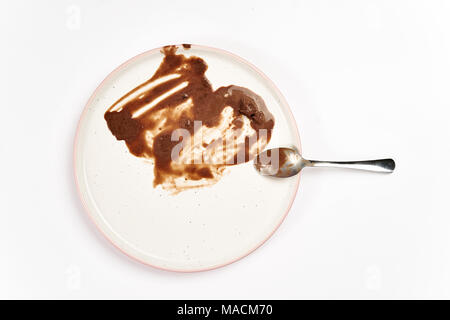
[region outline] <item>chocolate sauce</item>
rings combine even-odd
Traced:
[[[128,92],[109,107],[104,116],[109,129],[116,139],[125,141],[130,152],[135,156],[153,160],[155,177],[154,186],[160,185],[175,192],[193,187],[199,187],[216,183],[222,175],[226,167],[249,161],[269,142],[274,124],[274,118],[267,108],[262,98],[248,89],[232,85],[221,87],[214,91],[205,74],[208,67],[204,60],[196,56],[187,57],[182,54],[177,54],[177,46],[167,46],[161,51],[164,55],[163,61],[150,79]],[[182,154],[186,160],[182,163],[172,160],[175,146],[186,143],[178,155]],[[237,146],[224,145],[224,141],[231,133],[238,132],[233,139],[243,142]],[[188,150],[196,152],[202,151],[199,161],[187,158]],[[184,136],[173,136],[177,129],[182,129],[194,139],[188,139]],[[222,152],[222,161],[204,161],[206,157],[211,157]],[[203,141],[196,143],[196,137],[203,134]],[[184,44],[183,48],[190,48],[190,45]]]

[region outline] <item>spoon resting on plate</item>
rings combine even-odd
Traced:
[[[359,161],[328,161],[308,160],[303,158],[295,149],[283,147],[265,150],[256,157],[254,161],[254,168],[262,175],[284,178],[293,176],[299,173],[304,167],[330,167],[356,169],[376,172],[391,173],[395,170],[395,163],[393,159],[383,159]]]

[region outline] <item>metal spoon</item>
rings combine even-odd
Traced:
[[[395,163],[393,159],[384,159],[360,161],[341,161],[337,162],[333,161],[321,161],[304,159],[296,150],[289,148],[276,148],[272,149],[266,150],[256,157],[254,161],[254,166],[260,174],[277,177],[290,177],[295,175],[301,171],[304,167],[331,167],[357,169],[362,170],[378,172],[391,173],[395,168]]]

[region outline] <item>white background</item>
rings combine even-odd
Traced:
[[[2,1],[0,5],[1,152],[0,205],[0,298],[364,298],[450,298],[450,207],[449,203],[450,111],[450,1],[192,1],[56,1]],[[298,123],[305,157],[336,160],[394,157],[398,164],[393,175],[374,174],[332,169],[310,169],[304,172],[297,197],[290,213],[280,228],[266,244],[245,259],[223,268],[203,273],[183,274],[159,271],[130,260],[110,245],[94,227],[83,211],[76,193],[72,169],[72,146],[78,119],[90,95],[107,74],[124,61],[146,50],[172,43],[196,43],[226,49],[254,63],[274,81],[288,100]]]

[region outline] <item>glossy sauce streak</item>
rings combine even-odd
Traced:
[[[177,193],[182,190],[214,184],[219,180],[228,166],[246,162],[254,158],[269,142],[274,124],[274,118],[267,109],[262,98],[248,89],[233,85],[221,87],[214,91],[205,74],[208,67],[204,60],[198,57],[177,54],[177,46],[166,46],[162,51],[164,58],[156,72],[150,79],[128,92],[109,107],[104,116],[110,131],[119,140],[124,140],[131,154],[154,161],[154,187],[161,185],[164,189]],[[190,134],[190,139],[173,135],[177,129],[183,129]],[[173,159],[173,148],[182,143],[184,147],[177,153],[180,159]],[[184,50],[190,49],[190,45],[183,45]],[[235,143],[228,143],[230,135]]]

